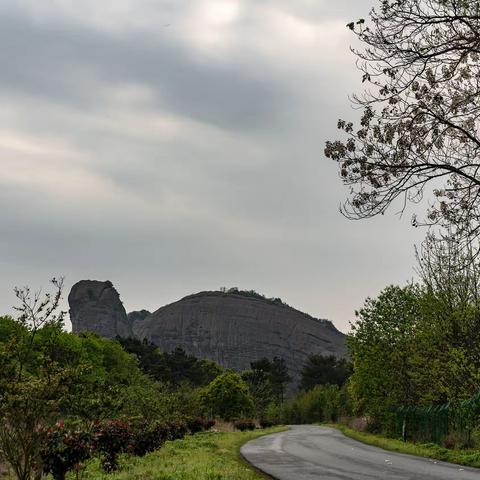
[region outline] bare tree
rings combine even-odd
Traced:
[[[347,217],[357,219],[383,214],[395,200],[400,199],[404,209],[408,202],[419,203],[427,193],[432,198],[425,219],[413,218],[413,223],[446,226],[460,243],[473,242],[480,234],[480,0],[382,0],[378,9],[372,9],[368,23],[363,19],[348,25],[365,48],[354,52],[367,89],[361,94],[353,97],[353,104],[362,111],[360,125],[356,126],[351,122],[340,120],[337,125],[346,135],[343,140],[326,142],[325,156],[338,162],[342,179],[351,189],[351,196],[341,209]]]
[[[14,308],[20,313],[17,322],[20,328],[12,328],[9,336],[0,347],[0,366],[2,373],[0,380],[0,458],[9,463],[18,480],[39,480],[42,476],[42,467],[40,459],[40,449],[42,437],[42,429],[57,416],[61,399],[64,393],[72,369],[59,367],[53,362],[49,362],[35,357],[34,346],[35,338],[40,329],[49,325],[61,325],[65,314],[59,310],[63,287],[63,278],[51,280],[55,292],[42,294],[41,290],[33,294],[29,287],[15,288],[15,293],[20,305]]]

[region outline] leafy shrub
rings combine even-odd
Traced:
[[[188,427],[186,423],[182,421],[171,421],[165,423],[165,426],[167,434],[167,439],[172,441],[184,438],[188,431]]]
[[[444,448],[451,449],[455,449],[457,441],[457,440],[455,436],[456,435],[450,434],[445,437],[444,437],[442,441],[442,445]]]
[[[150,424],[144,422],[140,423],[136,423],[132,428],[132,435],[130,449],[133,454],[137,456],[143,456],[156,450],[160,449],[168,438],[169,433],[169,429],[165,424],[156,422]]]
[[[67,473],[77,467],[80,463],[89,459],[92,454],[92,436],[91,432],[83,430],[74,430],[66,428],[64,422],[60,422],[45,431],[40,454],[42,461],[44,473],[51,474],[55,480],[64,480]]]
[[[215,426],[216,422],[214,419],[208,419],[205,421],[204,430],[207,431],[208,431]]]
[[[200,398],[205,410],[213,416],[217,416],[227,421],[236,418],[248,417],[254,415],[254,405],[253,400],[247,385],[238,374],[232,371],[227,371],[218,377],[202,390]]]
[[[187,427],[191,434],[194,434],[202,431],[206,431],[211,429],[215,425],[215,421],[213,420],[206,419],[202,417],[198,417],[187,420]]]
[[[118,420],[108,420],[110,421],[96,422],[94,429],[94,445],[97,452],[103,455],[101,461],[104,471],[108,473],[115,471],[118,467],[118,455],[127,451],[131,445],[132,437],[132,432],[129,424]]]
[[[348,407],[348,397],[345,388],[340,389],[337,385],[318,385],[308,392],[302,391],[284,405],[283,410],[283,419],[285,423],[298,424],[312,423],[326,421],[333,422],[337,421],[339,417],[347,411]],[[267,415],[266,419],[271,419]]]
[[[140,368],[146,373],[159,382],[168,384],[174,386],[179,386],[186,383],[192,386],[200,387],[208,384],[215,378],[223,372],[222,368],[214,362],[209,360],[197,359],[195,356],[187,354],[182,348],[177,348],[171,352],[161,352],[155,344],[144,341],[134,338],[124,338],[116,337],[126,351],[135,355],[138,359]]]
[[[336,385],[341,386],[345,384],[351,372],[351,367],[345,359],[341,358],[337,358],[333,355],[326,356],[318,355],[312,355],[307,358],[301,372],[301,376],[300,389],[308,391],[312,389],[317,385]]]
[[[270,420],[265,419],[261,419],[260,422],[259,422],[262,429],[269,428],[275,426],[275,422],[274,422]]]
[[[246,419],[248,420],[238,420],[234,422],[234,428],[243,432],[244,431],[250,430],[255,430],[256,426],[254,420],[250,420]]]
[[[261,418],[261,421],[266,422],[272,423],[273,425],[277,425],[289,422],[286,419],[285,404],[279,404],[272,401],[267,407],[264,412]]]

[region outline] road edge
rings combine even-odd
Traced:
[[[243,463],[245,463],[247,466],[261,475],[266,479],[274,480],[278,480],[277,478],[266,472],[257,466],[253,464],[243,455],[242,451],[242,447],[252,441],[255,441],[258,438],[266,437],[267,436],[274,435],[290,430],[290,426],[285,426],[285,429],[278,432],[262,435],[256,438],[256,439],[250,440],[241,445],[239,449],[239,455]]]
[[[402,441],[364,432],[360,432],[341,424],[330,424],[317,424],[321,426],[334,429],[341,432],[344,436],[362,444],[378,448],[393,453],[427,459],[435,460],[444,463],[464,467],[478,471],[480,474],[480,466],[471,465],[466,458],[464,461],[461,456],[467,457],[472,454],[472,451],[451,450],[445,449],[439,445],[437,451],[426,447],[408,442],[406,444]],[[456,452],[461,457],[455,457]]]

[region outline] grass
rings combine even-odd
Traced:
[[[98,461],[91,462],[81,476],[81,480],[247,480],[257,480],[267,478],[253,469],[240,457],[240,447],[245,443],[260,436],[281,431],[286,428],[278,427],[250,432],[202,433],[173,442],[167,442],[163,448],[142,458],[126,456],[122,458],[120,470],[113,474],[108,475],[102,472]],[[70,474],[69,479],[73,480],[77,477]]]
[[[451,450],[436,444],[431,443],[423,444],[416,444],[409,442],[404,442],[401,440],[388,438],[378,435],[354,430],[346,426],[339,424],[328,424],[327,426],[341,430],[347,436],[358,441],[387,450],[401,453],[414,455],[457,464],[472,467],[480,467],[480,450]]]

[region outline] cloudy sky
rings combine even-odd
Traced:
[[[339,329],[346,331],[354,310],[388,283],[402,283],[414,277],[413,245],[422,235],[409,226],[409,218],[390,215],[370,221],[352,222],[342,217],[337,208],[348,193],[339,180],[336,165],[323,158],[324,140],[336,138],[336,119],[353,116],[347,96],[363,87],[348,46],[354,41],[345,23],[366,15],[376,0],[101,0],[4,0],[0,1],[0,300],[4,313],[15,303],[12,290],[15,285],[46,286],[51,276],[66,275],[67,292],[78,279],[110,279],[118,289],[127,309],[153,309],[196,291],[236,286],[280,297],[292,305],[314,315],[332,319]]]

